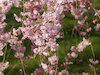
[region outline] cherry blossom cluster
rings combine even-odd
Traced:
[[[59,44],[57,43],[57,39],[61,38],[61,31],[63,24],[63,19],[68,12],[72,12],[71,13],[74,17],[77,23],[76,24],[74,27],[74,28],[80,35],[85,36],[89,33],[92,29],[87,21],[88,17],[89,16],[84,16],[84,14],[88,13],[89,10],[91,10],[92,6],[89,0],[0,0],[0,56],[4,56],[4,58],[5,60],[5,55],[3,50],[6,49],[7,45],[10,44],[11,48],[11,49],[15,50],[15,57],[20,59],[24,58],[24,54],[26,50],[26,48],[27,47],[23,46],[23,42],[25,39],[29,39],[31,42],[31,50],[28,50],[33,52],[33,57],[39,55],[41,60],[39,63],[40,63],[40,67],[36,69],[32,75],[39,75],[43,74],[56,75],[75,75],[70,73],[68,70],[68,66],[74,62],[70,60],[70,59],[74,58],[75,60],[78,56],[78,53],[83,51],[87,46],[91,46],[91,42],[88,40],[84,38],[83,37],[83,41],[79,43],[77,47],[73,46],[71,48],[71,52],[66,55],[65,60],[61,66],[63,66],[65,68],[60,71],[59,70],[59,60],[58,56]],[[22,8],[24,10],[20,12],[20,16],[14,13],[13,16],[14,16],[16,21],[21,23],[21,27],[20,25],[17,29],[15,28],[13,28],[9,31],[11,32],[4,32],[5,28],[7,25],[6,21],[5,23],[6,15],[6,14],[13,6],[18,8]],[[95,15],[96,19],[92,20],[95,25],[96,23],[95,30],[99,31],[100,29],[100,24],[96,21],[98,21],[97,18],[100,18],[100,10],[96,10],[94,8],[95,12]],[[0,75],[3,75],[3,71],[8,67],[8,62],[4,63],[6,62],[3,60],[4,61],[0,63]],[[95,65],[99,63],[99,61],[98,60],[90,59],[89,60],[91,64],[89,65],[95,67]],[[83,75],[85,75],[88,73],[83,73]],[[21,36],[21,38],[17,37],[20,36]],[[44,57],[43,61],[42,58],[42,57]],[[46,57],[47,59],[45,59]],[[46,60],[46,62],[44,61]]]

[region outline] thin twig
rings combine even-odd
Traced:
[[[25,71],[24,65],[21,57],[20,59],[21,63],[24,74],[25,75],[27,75]]]
[[[92,43],[91,42],[91,48],[93,57],[95,60],[95,55]],[[96,70],[94,66],[94,75],[96,75]]]
[[[7,48],[8,42],[5,47],[5,49],[3,59],[3,64],[5,61],[7,51]]]

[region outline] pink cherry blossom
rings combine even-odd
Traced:
[[[52,66],[53,65],[54,65],[58,63],[58,59],[56,55],[52,55],[54,56],[48,58],[48,59]]]
[[[47,72],[48,68],[47,64],[41,63],[41,65],[45,72],[46,70]]]
[[[83,41],[78,44],[77,48],[79,52],[83,51],[83,49],[92,44],[88,41],[90,40],[86,40],[84,37],[83,40]]]

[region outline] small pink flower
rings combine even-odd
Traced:
[[[17,22],[21,22],[22,21],[21,18],[19,18],[15,13],[14,16]]]
[[[83,41],[79,43],[79,44],[76,49],[80,52],[84,50],[83,49],[92,44],[88,41],[90,40],[86,40],[84,37],[83,40]]]
[[[96,59],[97,60],[89,59],[90,63],[94,64],[95,65],[99,63],[100,62]]]
[[[97,21],[97,19],[94,19],[93,21],[94,25]]]
[[[90,75],[88,73],[84,72],[83,71],[83,75]]]
[[[73,58],[77,58],[78,56],[79,55],[74,52],[72,52],[71,55]]]
[[[41,65],[45,72],[46,70],[47,72],[48,68],[47,64],[41,63]]]
[[[2,55],[4,54],[2,50],[0,50],[0,56],[4,56]]]
[[[97,31],[99,31],[100,29],[100,24],[98,24],[93,28]]]
[[[0,75],[3,75],[3,71],[7,68],[8,68],[9,64],[9,62],[3,63],[1,61],[0,66]]]
[[[92,29],[91,27],[85,30],[88,31],[86,32],[90,32]]]
[[[58,59],[56,55],[52,55],[54,56],[48,58],[49,62],[53,65],[58,64]]]

